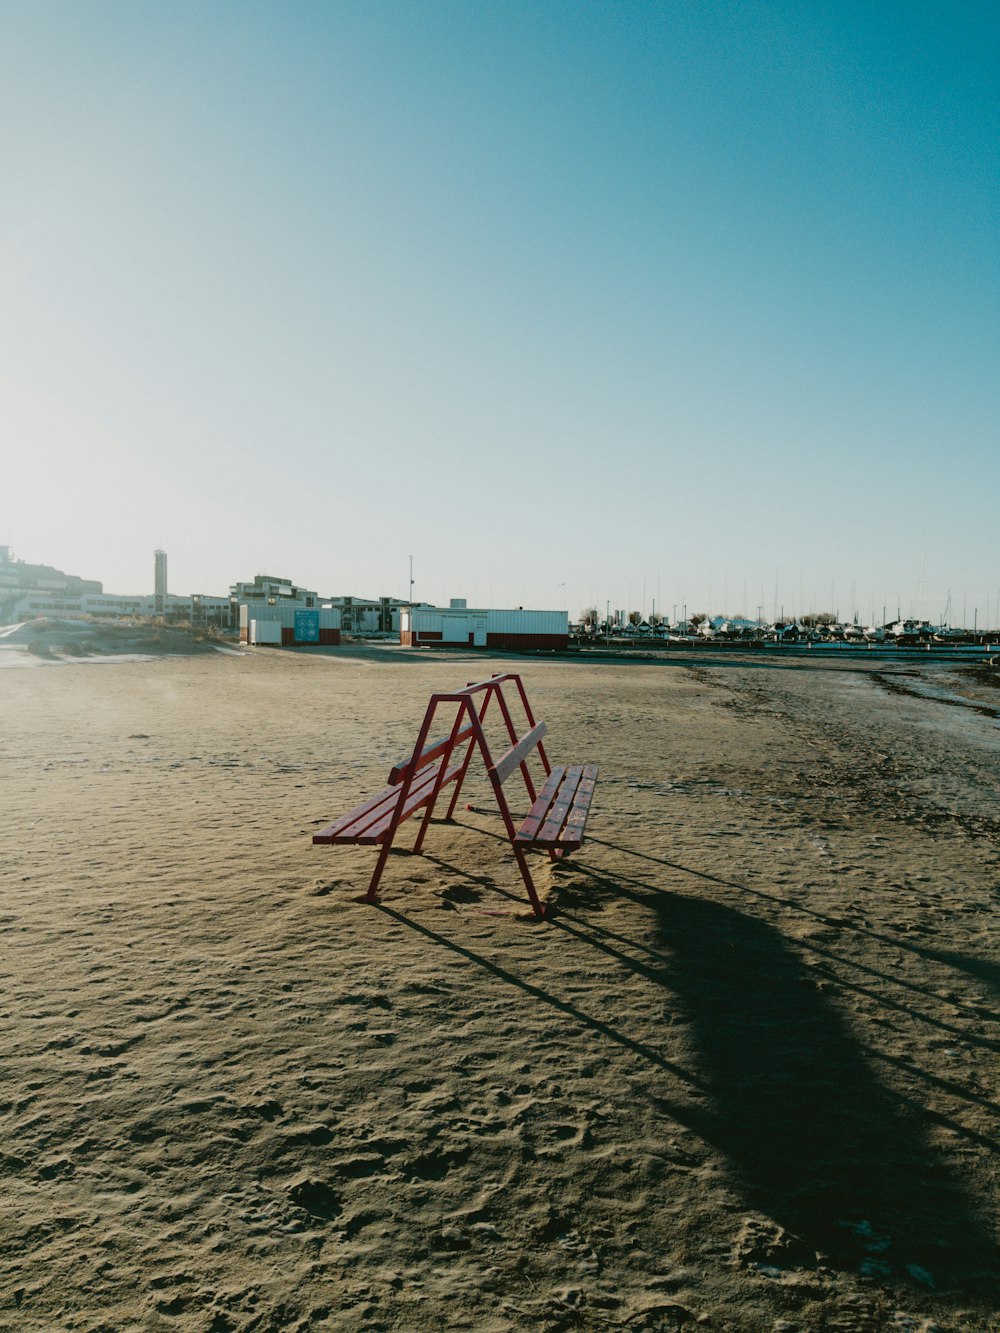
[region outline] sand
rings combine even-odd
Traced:
[[[562,866],[536,861],[551,919],[533,923],[496,816],[462,812],[458,825],[432,825],[423,857],[391,856],[379,908],[356,903],[372,871],[371,849],[313,847],[310,833],[377,788],[412,743],[428,694],[512,665],[510,660],[385,649],[197,656],[4,672],[0,686],[0,857],[3,965],[0,1328],[21,1330],[592,1329],[997,1329],[1000,995],[997,693],[985,676],[729,660],[692,667],[527,660],[520,666],[555,760],[598,762],[602,771],[585,847]],[[487,807],[480,777],[469,797]]]

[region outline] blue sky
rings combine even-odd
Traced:
[[[171,591],[213,593],[265,569],[328,593],[405,595],[412,555],[416,597],[474,604],[643,609],[767,613],[777,609],[942,613],[1000,617],[1000,356],[1000,13],[992,3],[492,3],[0,3],[0,534],[23,559],[50,562],[124,592],[151,590],[153,547],[169,551]]]

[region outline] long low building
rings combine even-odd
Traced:
[[[403,645],[413,647],[426,644],[489,648],[517,651],[565,650],[569,639],[567,611],[478,609],[470,609],[457,599],[447,608],[411,607],[400,610],[400,640]]]
[[[334,646],[341,643],[341,612],[336,608],[308,606],[290,599],[277,604],[255,601],[241,603],[239,607],[239,635],[242,642],[251,644],[300,645],[308,644]]]

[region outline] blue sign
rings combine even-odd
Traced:
[[[319,610],[295,610],[294,632],[295,642],[300,643],[319,643],[320,638],[319,615]]]

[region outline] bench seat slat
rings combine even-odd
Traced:
[[[436,775],[432,773],[431,779],[418,789],[415,782],[408,795],[400,818],[401,823],[407,819],[418,809],[429,804],[435,791],[434,779]],[[384,841],[392,821],[393,808],[389,808],[376,823],[369,825],[363,836],[357,839],[358,843],[373,844]],[[441,784],[441,790],[462,773],[462,766],[458,765],[447,770]]]
[[[574,850],[582,844],[585,826],[593,798],[598,770],[593,764],[553,770],[549,779],[515,836],[515,843],[521,846]]]
[[[391,821],[402,790],[400,783],[388,786],[364,803],[312,836],[313,843],[346,843],[371,845],[383,840]],[[401,822],[429,801],[434,791],[439,769],[426,769],[417,775],[410,788],[403,809]],[[452,766],[445,774],[441,788],[456,779],[461,771],[461,766]]]
[[[567,768],[565,777],[555,801],[551,807],[548,816],[536,836],[536,842],[542,845],[558,842],[562,828],[573,802],[582,774],[582,766],[572,766]]]
[[[399,786],[385,787],[346,814],[313,835],[312,843],[330,843],[336,840],[337,836],[350,826],[363,821],[365,816],[369,814],[372,819],[377,818],[382,808],[399,797]]]
[[[597,771],[596,766],[585,766],[582,777],[575,794],[573,804],[568,814],[559,844],[574,849],[582,844],[584,831],[595,790]]]
[[[566,770],[562,767],[554,767],[551,771],[518,832],[517,838],[522,841],[531,841],[536,835],[547,817],[550,806],[555,799]]]

